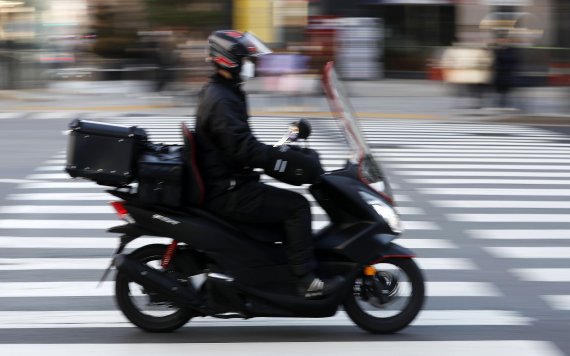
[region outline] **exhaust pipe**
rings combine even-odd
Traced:
[[[199,312],[203,315],[209,315],[200,296],[193,287],[188,287],[177,280],[148,266],[133,258],[127,255],[119,254],[114,258],[114,264],[119,271],[124,273],[136,283],[141,285],[150,291],[158,293],[177,305],[183,307],[187,307]]]

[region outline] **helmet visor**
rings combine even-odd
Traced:
[[[265,45],[258,37],[253,34],[249,32],[245,32],[243,42],[247,47],[249,54],[248,56],[257,57],[273,53],[270,48]]]

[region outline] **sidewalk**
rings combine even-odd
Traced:
[[[345,82],[353,106],[362,118],[389,118],[468,121],[527,122],[552,122],[558,124],[570,124],[570,87],[523,88],[516,91],[517,105],[524,110],[515,112],[490,109],[474,109],[472,100],[468,98],[459,98],[454,95],[452,88],[444,83],[424,80],[384,80],[380,81],[355,81]],[[131,111],[142,112],[151,111],[155,112],[166,111],[173,113],[182,112],[188,115],[193,109],[195,98],[191,95],[194,91],[183,88],[172,95],[162,95],[149,92],[152,83],[142,81],[88,82],[70,81],[72,82],[58,82],[45,89],[0,91],[0,99],[3,103],[3,111],[59,111]],[[245,84],[245,89],[250,95],[250,108],[252,115],[264,116],[330,116],[328,104],[321,91],[305,95],[294,95],[264,91],[262,79],[257,78]]]

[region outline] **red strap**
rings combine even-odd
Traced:
[[[203,181],[196,163],[196,154],[195,143],[194,138],[192,133],[187,126],[183,121],[182,126],[183,135],[187,138],[189,143],[191,147],[189,147],[190,151],[190,164],[199,187],[200,195],[198,204],[201,205],[203,204],[205,196],[205,187]]]

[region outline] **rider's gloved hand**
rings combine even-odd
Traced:
[[[276,179],[292,185],[312,184],[317,182],[319,178],[324,172],[320,163],[319,156],[317,152],[311,149],[292,146],[279,146],[272,149],[269,154],[268,164],[264,168],[266,174]]]

